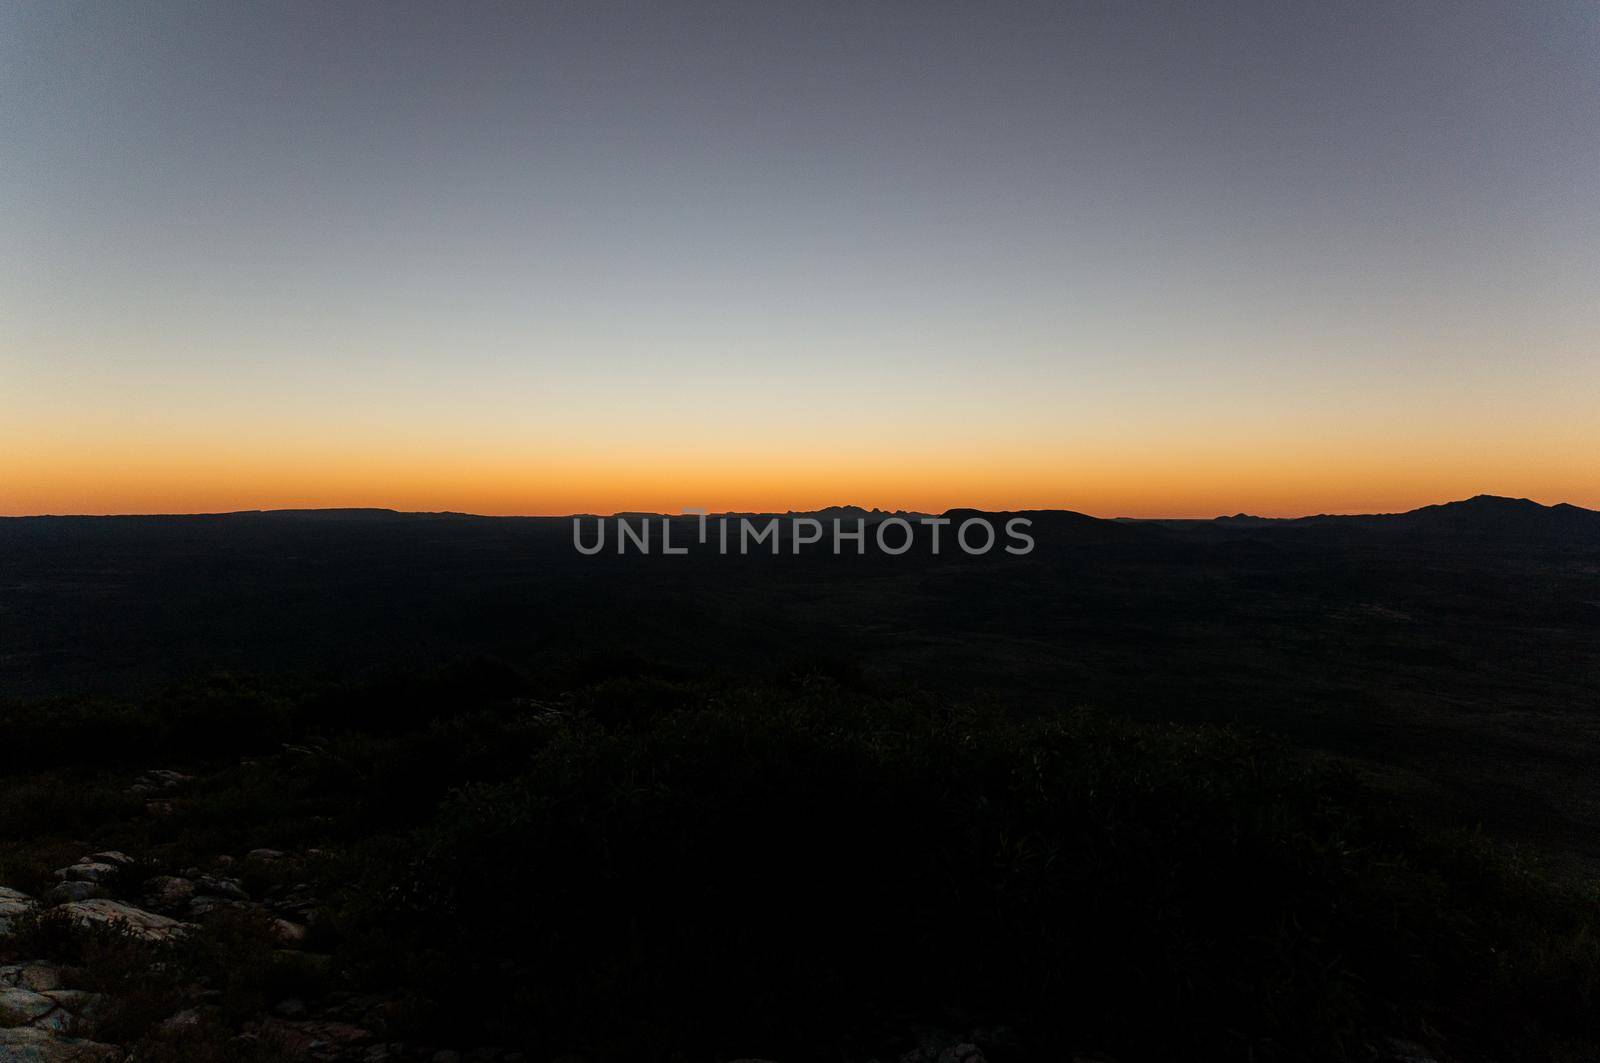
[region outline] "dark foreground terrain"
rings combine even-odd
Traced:
[[[1032,555],[831,553],[580,557],[568,521],[363,512],[155,518],[26,518],[0,524],[0,1059],[585,1059],[782,1060],[1593,1059],[1600,1043],[1600,777],[1600,514],[1491,498],[1389,517],[1134,523],[1036,512]]]

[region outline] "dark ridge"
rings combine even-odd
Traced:
[[[986,516],[991,519],[1027,518],[1037,526],[1064,528],[1153,527],[1172,524],[1210,524],[1222,527],[1302,527],[1325,524],[1471,533],[1521,533],[1600,534],[1600,512],[1562,502],[1547,506],[1528,499],[1481,494],[1472,498],[1431,505],[1399,513],[1369,514],[1320,514],[1291,518],[1264,517],[1242,512],[1214,517],[1211,521],[1116,518],[1100,518],[1067,509],[989,510],[970,507],[954,507],[940,515],[954,521]],[[352,508],[252,510],[198,514],[50,514],[0,517],[4,522],[225,521],[340,522],[433,519],[512,521],[566,520],[573,516],[596,520],[600,514],[542,515],[499,517],[450,511],[403,511],[375,507]],[[897,516],[910,520],[927,515],[919,512],[843,505],[813,510],[709,513],[709,517],[856,519],[877,520]],[[697,514],[621,511],[610,516],[627,519],[695,519]]]

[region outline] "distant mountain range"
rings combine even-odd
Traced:
[[[1541,541],[1600,540],[1600,512],[1563,503],[1547,506],[1530,500],[1480,494],[1467,500],[1432,505],[1401,513],[1362,515],[1323,515],[1279,519],[1240,514],[1215,518],[1214,525],[1241,529],[1275,527],[1363,527],[1383,531],[1468,538],[1495,539],[1522,538]]]
[[[1487,540],[1519,539],[1536,542],[1600,542],[1600,512],[1564,503],[1548,506],[1525,499],[1480,494],[1470,499],[1427,506],[1401,513],[1354,515],[1316,515],[1294,518],[1271,518],[1239,513],[1210,520],[1172,519],[1099,518],[1068,510],[987,511],[970,508],[950,509],[939,515],[956,523],[979,515],[999,521],[1026,517],[1036,529],[1080,541],[1133,534],[1135,528],[1195,529],[1202,526],[1226,533],[1275,529],[1325,533],[1366,529],[1385,533]],[[362,522],[393,520],[523,520],[566,521],[569,517],[481,517],[457,512],[407,512],[376,508],[254,510],[218,514],[93,517],[50,516],[0,518],[0,521],[206,520]],[[931,515],[913,511],[891,511],[846,505],[808,511],[711,513],[710,517],[763,519],[808,517],[828,522],[832,520],[874,522],[896,517],[912,521]],[[667,517],[697,521],[698,515],[628,512],[606,515],[633,520]],[[589,520],[601,515],[581,514]]]

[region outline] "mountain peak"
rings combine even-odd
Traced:
[[[1451,534],[1499,537],[1506,536],[1525,538],[1566,538],[1576,535],[1588,538],[1600,531],[1600,513],[1567,504],[1546,506],[1530,499],[1481,494],[1468,499],[1424,507],[1396,516],[1402,525],[1418,529],[1430,529]]]
[[[1441,504],[1441,508],[1458,507],[1471,507],[1483,509],[1502,509],[1506,510],[1517,509],[1528,511],[1541,510],[1550,508],[1527,498],[1516,498],[1487,494],[1479,494],[1465,500]]]

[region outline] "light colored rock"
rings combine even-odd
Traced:
[[[58,869],[54,872],[55,878],[66,881],[107,882],[115,878],[121,870],[117,865],[93,862],[75,864],[68,867]]]
[[[0,1027],[14,1027],[27,1025],[45,1016],[56,1008],[56,1002],[45,995],[23,988],[0,988]]]
[[[201,1023],[201,1015],[199,1009],[190,1008],[181,1011],[162,1021],[158,1026],[163,1032],[174,1033],[197,1028]]]
[[[26,894],[0,885],[0,936],[10,934],[18,918],[34,908],[37,903]]]
[[[938,1063],[985,1063],[984,1057],[980,1049],[975,1045],[970,1043],[962,1043],[945,1048],[938,1057]]]
[[[274,936],[281,945],[288,946],[296,946],[304,942],[307,934],[307,928],[303,925],[284,919],[274,919],[272,928]]]
[[[98,898],[63,905],[56,909],[78,926],[99,926],[126,929],[138,937],[151,942],[167,941],[189,929],[190,925],[171,918],[141,909],[121,901],[104,898]]]
[[[27,989],[41,993],[60,988],[61,984],[61,974],[59,968],[51,964],[38,962],[0,966],[0,987],[14,987]]]
[[[103,863],[121,867],[126,867],[134,863],[134,859],[121,851],[109,850],[92,854],[80,861],[80,863]]]
[[[115,1046],[62,1036],[47,1030],[24,1027],[13,1029],[0,1029],[0,1059],[10,1063],[119,1063],[124,1057],[123,1051]]]
[[[920,1046],[900,1057],[900,1063],[984,1063],[985,1058],[981,1050],[973,1043],[953,1041],[949,1036],[939,1031],[928,1029],[919,1034]]]
[[[1437,1063],[1436,1057],[1427,1049],[1415,1042],[1398,1038],[1389,1038],[1382,1047],[1380,1057],[1387,1063]]]
[[[189,914],[196,917],[208,914],[214,911],[227,908],[238,909],[249,909],[248,902],[206,895],[196,895],[191,900],[188,907]]]
[[[107,896],[108,889],[96,882],[84,881],[65,881],[57,884],[44,895],[48,904],[61,904]]]

